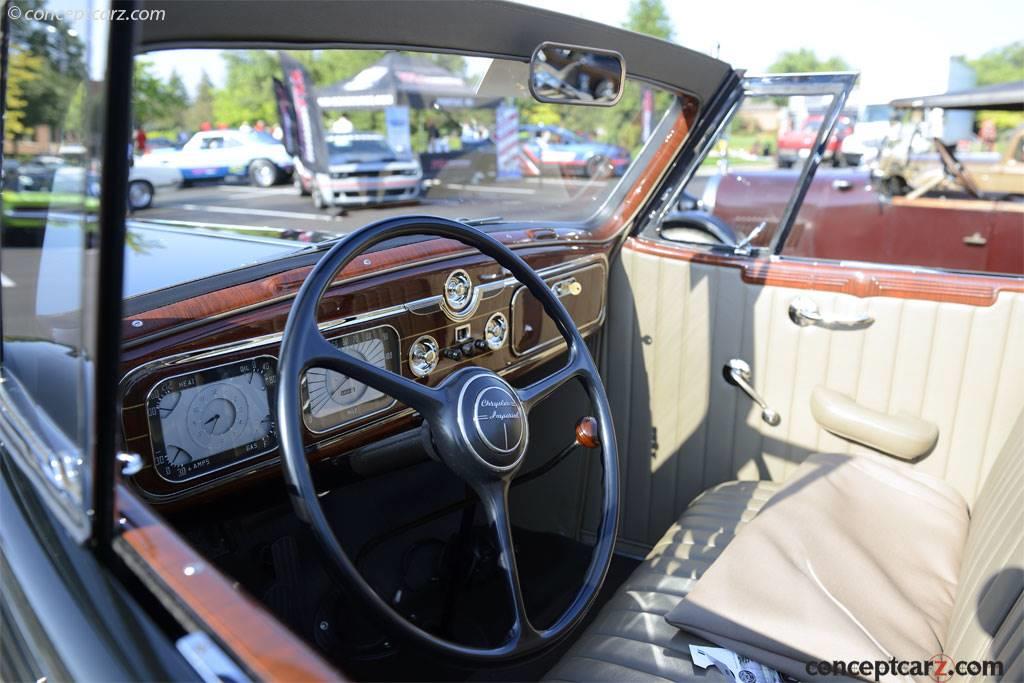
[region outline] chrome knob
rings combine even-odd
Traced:
[[[438,342],[431,335],[423,335],[414,341],[409,350],[409,368],[416,377],[426,377],[436,368],[439,361],[440,349]]]
[[[506,316],[502,313],[498,312],[491,315],[486,322],[484,329],[484,339],[490,349],[497,350],[501,348],[505,345],[508,334],[508,322]]]

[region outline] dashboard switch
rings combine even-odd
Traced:
[[[460,361],[463,356],[461,349],[458,347],[451,347],[453,348],[448,348],[443,351],[444,357],[452,361]]]
[[[483,339],[478,339],[473,342],[474,346],[477,351],[485,351],[489,348],[487,342]]]
[[[463,342],[460,347],[461,352],[463,356],[468,357],[474,355],[475,347],[474,343],[472,339]]]

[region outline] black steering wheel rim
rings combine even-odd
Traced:
[[[283,467],[287,489],[298,517],[310,526],[340,578],[389,629],[434,651],[460,659],[481,662],[505,661],[554,644],[568,634],[591,608],[611,563],[618,523],[618,457],[609,404],[594,361],[574,321],[554,293],[525,261],[497,240],[482,231],[453,220],[428,216],[406,216],[376,222],[348,235],[329,250],[310,273],[295,298],[282,337],[279,362],[278,417]],[[500,549],[500,564],[512,604],[514,623],[505,641],[496,647],[471,647],[437,636],[411,623],[381,598],[359,573],[335,535],[321,507],[304,449],[300,381],[309,367],[322,367],[344,373],[420,411],[440,459],[477,492]],[[320,300],[339,271],[358,256],[383,241],[415,235],[449,238],[479,250],[502,265],[539,300],[568,345],[569,363],[547,377],[521,389],[514,389],[495,374],[481,368],[465,368],[449,375],[435,388],[368,364],[331,346],[319,331],[317,315]],[[507,502],[508,486],[524,458],[528,442],[527,418],[530,410],[558,387],[575,378],[582,382],[597,418],[601,453],[603,505],[597,538],[582,586],[565,612],[548,629],[534,629],[526,614],[512,544]],[[467,435],[463,419],[471,408],[478,410],[485,392],[504,398],[523,432],[513,454],[489,450],[482,456],[477,452],[485,435],[476,421],[479,437]],[[481,387],[469,402],[464,398],[471,384]]]

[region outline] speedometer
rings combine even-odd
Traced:
[[[315,367],[307,370],[302,386],[303,418],[306,427],[316,433],[325,432],[357,419],[385,410],[396,403],[394,399],[373,388],[337,372]],[[331,340],[332,344],[346,352],[377,367],[396,373],[400,372],[399,361],[400,356],[397,332],[390,325],[375,328],[350,334]]]
[[[163,479],[175,483],[185,481],[249,458],[264,454],[277,447],[274,392],[276,385],[276,361],[273,357],[263,356],[165,379],[152,388],[147,399],[148,418],[155,469]]]

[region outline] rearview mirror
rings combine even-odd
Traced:
[[[534,98],[542,102],[591,106],[614,106],[621,98],[625,75],[625,64],[622,55],[613,51],[546,42],[538,46],[531,57],[529,87]]]

